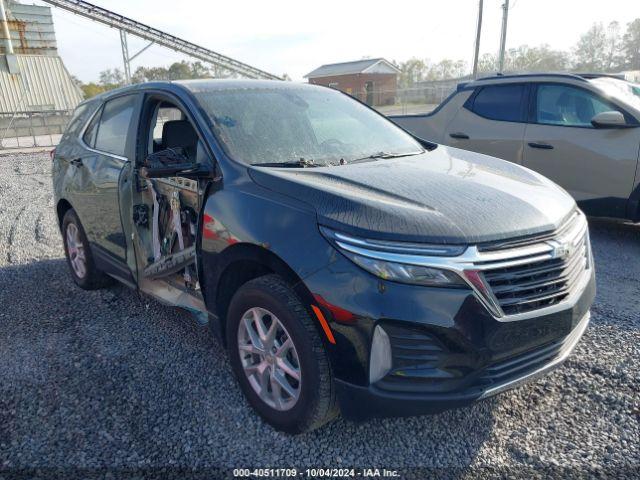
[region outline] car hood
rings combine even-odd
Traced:
[[[250,167],[249,172],[254,181],[264,187],[307,203],[315,208],[319,223],[349,233],[370,238],[437,243],[469,244],[501,240],[540,233],[556,229],[575,207],[575,202],[566,192],[541,175],[522,167],[493,157],[449,147],[439,146],[435,150],[419,155],[347,165],[300,169],[260,167]]]

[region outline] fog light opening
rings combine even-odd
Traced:
[[[391,346],[389,338],[387,334],[381,326],[376,326],[373,337],[371,349],[370,360],[369,377],[370,383],[374,383],[382,378],[391,370],[392,364]]]

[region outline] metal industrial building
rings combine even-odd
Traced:
[[[22,4],[11,0],[0,0],[0,148],[30,146],[55,143],[55,137],[62,133],[72,110],[84,99],[81,90],[75,83],[58,55],[57,46],[51,11],[49,7]]]
[[[32,111],[65,110],[74,109],[82,99],[82,92],[75,84],[58,54],[55,34],[50,7],[21,4],[13,1],[5,2],[4,9],[3,27],[0,31],[0,113],[10,113]]]

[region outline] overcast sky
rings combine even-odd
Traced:
[[[321,64],[379,56],[400,61],[415,57],[438,61],[444,58],[462,59],[471,64],[478,0],[447,0],[376,2],[333,0],[314,2],[302,0],[234,0],[230,1],[192,0],[92,0],[92,2],[226,55],[279,75],[287,73],[296,81]],[[546,42],[556,49],[570,49],[582,33],[595,22],[619,21],[623,25],[640,16],[640,0],[511,0],[507,48],[527,44],[531,46]],[[60,53],[70,72],[84,81],[96,80],[101,70],[123,66],[118,32],[62,10],[52,8]],[[485,0],[481,52],[496,52],[498,48],[503,0]],[[134,60],[133,67],[166,65],[186,57],[155,45]],[[146,44],[141,39],[129,38],[130,54]]]

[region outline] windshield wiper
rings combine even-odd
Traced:
[[[347,163],[350,164],[357,163],[379,159],[397,158],[401,157],[417,155],[424,152],[400,153],[386,152],[382,151],[367,156],[348,161]]]
[[[287,161],[279,162],[255,163],[250,164],[253,166],[266,167],[274,167],[297,168],[301,168],[316,167],[321,165],[315,164],[313,160],[309,160],[302,158],[298,160]]]

